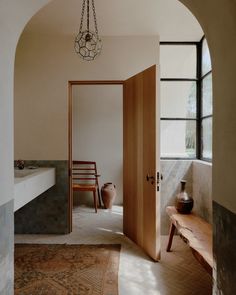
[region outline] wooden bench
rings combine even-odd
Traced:
[[[165,209],[170,218],[171,223],[170,226],[169,241],[166,250],[168,252],[170,251],[175,230],[177,230],[180,235],[183,239],[189,246],[191,248],[192,252],[195,257],[212,276],[213,261],[212,236],[212,226],[201,218],[193,213],[189,214],[182,214],[178,213],[174,206],[169,206]]]

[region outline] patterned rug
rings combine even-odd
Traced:
[[[120,251],[121,245],[63,245],[15,244],[15,295],[118,295],[118,275]]]

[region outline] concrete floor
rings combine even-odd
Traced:
[[[15,235],[15,243],[57,243],[80,244],[122,244],[119,274],[119,295],[211,295],[211,278],[193,256],[188,246],[177,236],[174,239],[172,250],[169,254],[165,250],[167,240],[167,236],[162,236],[161,240],[162,248],[162,257],[160,262],[156,263],[151,260],[144,254],[140,248],[122,234],[122,207],[114,206],[112,211],[104,210],[99,210],[98,214],[95,214],[93,208],[81,207],[74,208],[73,219],[73,233],[66,235]]]

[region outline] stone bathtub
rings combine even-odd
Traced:
[[[22,170],[16,169],[14,171],[14,212],[16,211],[35,198],[47,190],[51,187],[56,184],[55,177],[55,168],[40,168],[32,169],[26,168]]]

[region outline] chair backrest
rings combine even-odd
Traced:
[[[73,161],[72,164],[72,182],[75,183],[92,183],[97,185],[98,187],[98,178],[96,162],[92,161]]]

